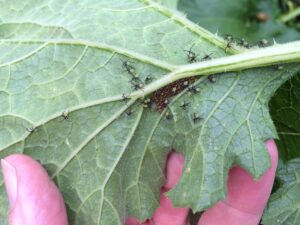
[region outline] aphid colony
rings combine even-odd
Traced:
[[[199,78],[195,76],[194,77],[186,78],[176,81],[160,89],[155,92],[149,97],[141,100],[140,103],[144,108],[153,108],[154,104],[157,111],[161,112],[168,106],[171,97],[175,96],[185,90],[187,91],[188,95],[192,95],[196,94],[200,92],[200,88],[195,86],[194,82]],[[152,81],[151,75],[147,75],[143,80],[139,77],[134,66],[132,62],[128,61],[122,61],[122,67],[131,77],[130,82],[134,91],[141,90],[145,87],[144,86]],[[233,37],[232,35],[226,35],[224,38],[226,44],[225,51],[226,52],[235,45],[246,48],[251,48],[248,42],[246,42],[243,38],[237,41]],[[188,63],[194,63],[198,62],[199,55],[193,51],[194,44],[187,50],[185,50]],[[200,59],[200,61],[206,61],[212,59],[213,52],[208,54],[204,54]],[[180,106],[181,109],[187,111],[191,103],[189,102],[183,101]],[[193,113],[191,117],[193,122],[196,123],[202,119],[197,113]],[[268,47],[268,40],[262,40],[257,43],[257,47]],[[69,121],[69,111],[65,110],[61,115],[64,120]],[[206,78],[212,83],[216,83],[216,79],[214,75],[210,75]],[[126,116],[130,116],[135,112],[129,107],[125,112]],[[165,117],[167,120],[171,120],[174,116],[167,110]],[[26,128],[30,135],[36,131],[36,127]],[[122,96],[122,101],[126,103],[129,98],[124,93]],[[279,66],[275,69],[280,70],[284,67]]]
[[[200,92],[200,88],[193,84],[198,78],[197,76],[183,79],[174,82],[154,92],[151,96],[140,99],[139,103],[143,108],[154,109],[159,112],[163,112],[170,102],[170,99],[185,90],[188,95],[194,95]],[[136,69],[133,63],[128,61],[122,61],[121,65],[125,72],[131,76],[131,80],[129,81],[132,85],[133,91],[142,90],[146,84],[152,81],[152,77],[150,75],[146,76],[143,80],[137,75]],[[192,50],[193,45],[189,50],[183,50],[187,52],[187,58],[189,63],[197,62],[197,56]],[[191,116],[192,121],[195,123],[199,122],[202,118],[196,113],[192,113]],[[181,109],[188,112],[188,109],[191,103],[184,101],[180,106]],[[131,116],[134,112],[130,106],[125,112],[126,116]],[[173,117],[170,111],[166,111],[165,118],[170,121]],[[205,54],[201,60],[207,60],[211,59],[211,54]],[[128,97],[126,94],[122,94],[122,101],[126,104]]]

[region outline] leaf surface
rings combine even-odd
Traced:
[[[132,85],[132,75],[127,72],[123,62],[128,62],[143,84],[149,74],[153,80],[160,79],[181,64],[189,62],[185,50],[193,49],[198,55],[198,60],[211,53],[212,59],[224,56],[226,43],[172,11],[153,2],[130,0],[119,1],[93,0],[62,2],[58,0],[48,1],[12,1],[2,0],[0,11],[0,61],[1,137],[0,142],[1,158],[14,152],[21,152],[37,159],[44,165],[61,190],[68,208],[70,224],[86,224],[121,225],[127,216],[134,216],[143,220],[151,215],[159,203],[160,186],[164,183],[164,169],[167,156],[172,148],[185,154],[185,169],[181,181],[169,194],[176,205],[190,207],[195,211],[203,210],[225,196],[227,173],[231,166],[241,165],[258,178],[270,165],[264,143],[267,139],[276,137],[275,129],[269,115],[267,104],[271,96],[280,85],[300,69],[298,64],[290,64],[279,70],[274,67],[248,70],[240,72],[215,75],[216,82],[212,83],[203,76],[195,84],[201,91],[192,95],[186,90],[172,99],[166,110],[159,112],[153,108],[143,108],[142,99],[126,99],[127,95],[134,91]],[[5,203],[5,191],[2,183],[1,203]],[[1,208],[1,220],[5,220],[7,209]],[[172,115],[171,119],[166,118],[167,111]],[[182,106],[184,102],[189,103],[185,110]]]
[[[300,159],[294,159],[289,161],[286,166],[280,169],[277,173],[281,186],[271,197],[268,205],[265,211],[263,218],[263,225],[295,225],[299,224],[300,218]]]

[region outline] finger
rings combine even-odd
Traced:
[[[171,200],[164,195],[164,192],[169,190],[176,185],[181,176],[183,169],[184,164],[184,160],[183,156],[177,153],[172,153],[169,157],[167,164],[166,173],[167,181],[165,185],[162,189],[162,191],[160,203],[160,207],[156,210],[152,219],[153,224],[158,225],[187,225],[187,218],[189,210],[188,208],[176,208],[172,206]]]
[[[258,224],[271,192],[275,176],[278,159],[277,149],[274,140],[266,141],[266,144],[270,157],[272,165],[258,181],[254,181],[251,175],[243,169],[238,167],[232,169],[229,174],[228,183],[228,191],[227,198],[223,201],[221,201],[205,212],[200,219],[198,225],[211,225],[215,224],[222,225],[228,224],[235,225],[240,225],[242,220],[244,225],[256,225]]]
[[[15,154],[7,157],[1,160],[1,164],[4,178],[5,185],[8,196],[10,206],[9,225],[30,225],[34,224],[53,225],[53,224],[60,225],[68,225],[65,206],[61,195],[54,183],[50,179],[47,174],[47,173],[39,163],[27,156],[18,154]]]

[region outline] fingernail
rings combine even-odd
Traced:
[[[1,159],[1,165],[3,173],[5,186],[9,201],[10,207],[11,208],[13,208],[16,198],[17,194],[17,177],[16,170],[9,162],[4,159]]]

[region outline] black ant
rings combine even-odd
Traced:
[[[247,43],[243,37],[242,39],[240,39],[239,43],[238,41],[238,46],[239,46],[249,49],[251,47],[248,42]]]
[[[187,59],[189,63],[193,63],[197,62],[197,59],[198,55],[196,55],[196,53],[192,51],[192,49],[194,45],[194,43],[190,48],[189,50],[183,50],[187,52]]]
[[[131,116],[133,113],[134,112],[130,109],[129,109],[125,111],[125,113],[127,116]]]
[[[215,83],[216,81],[216,79],[214,75],[210,75],[209,74],[208,79],[211,83]]]
[[[30,128],[26,128],[26,129],[30,134],[30,135],[36,131],[36,128],[32,127]]]
[[[268,45],[268,41],[264,39],[262,41],[261,39],[258,43],[258,47],[261,48],[269,46]]]
[[[203,119],[203,118],[200,117],[197,113],[193,113],[192,119],[194,123],[196,123]]]
[[[152,77],[149,75],[145,78],[145,82],[146,84],[152,81]]]
[[[173,117],[173,116],[169,111],[167,112],[166,113],[165,117],[167,120],[171,120]]]
[[[129,97],[124,94],[122,94],[122,100],[127,106],[126,101],[130,98],[127,98]]]
[[[143,89],[144,85],[145,84],[139,83],[134,83],[136,84],[132,84],[132,86],[135,91]]]
[[[193,86],[195,85],[190,85],[187,90],[189,90],[187,91],[191,94],[195,94],[200,92],[200,88]]]
[[[227,49],[229,49],[233,47],[233,45],[234,39],[232,35],[226,35],[224,39],[226,42],[225,52],[227,52]]]
[[[135,70],[134,66],[130,65],[130,62],[128,61],[122,61],[121,59],[122,63],[122,67],[131,75],[135,77],[136,76],[135,71]]]
[[[183,103],[179,106],[184,110],[186,110],[189,105],[190,107],[190,102],[187,102],[183,101]]]
[[[211,56],[213,53],[209,53],[211,54],[205,54],[203,58],[202,57],[201,61],[211,60],[212,59]]]
[[[64,120],[68,120],[69,118],[69,111],[67,110],[63,112],[61,116],[62,116]]]

